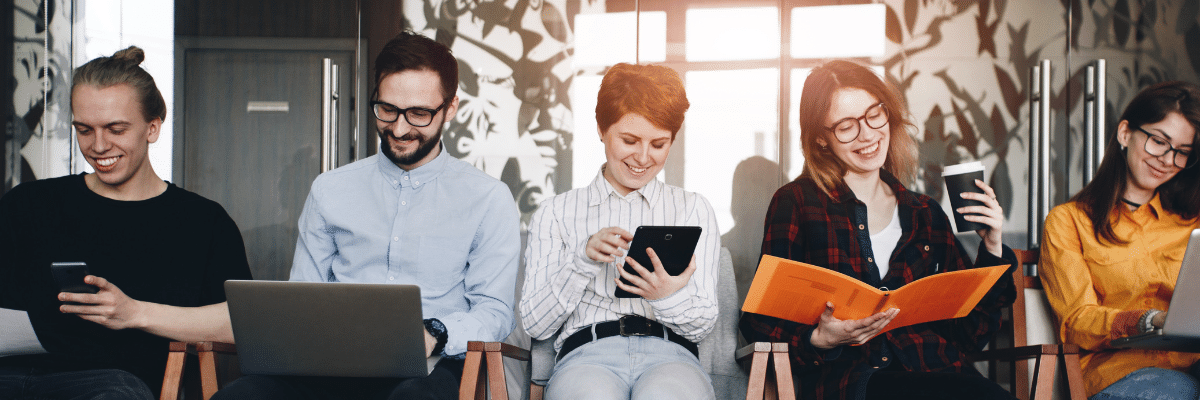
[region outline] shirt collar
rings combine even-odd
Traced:
[[[639,196],[649,204],[655,204],[657,198],[663,191],[662,187],[663,183],[656,178],[651,180],[643,187],[636,190],[632,191],[627,195],[623,196],[610,184],[604,176],[606,164],[601,166],[597,175],[588,186],[589,198],[589,205],[594,206],[599,205],[610,196],[620,199],[630,199],[630,196]]]
[[[895,176],[885,169],[880,169],[880,179],[893,190],[898,205],[906,205],[915,209],[920,208],[926,205],[919,201],[916,195],[909,191],[903,185]],[[845,184],[844,180],[839,180],[838,184],[833,188],[831,195],[832,200],[836,202],[848,202],[858,200],[849,187]]]
[[[381,153],[377,155],[379,168],[390,185],[394,188],[399,187],[414,188],[418,188],[435,180],[444,170],[448,163],[450,156],[441,143],[439,143],[439,154],[432,160],[424,165],[408,171],[401,168]]]

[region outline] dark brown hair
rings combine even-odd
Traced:
[[[391,74],[411,70],[428,70],[437,73],[441,81],[443,100],[449,100],[455,96],[458,86],[458,61],[447,46],[422,35],[406,30],[389,41],[376,58],[374,82],[376,94],[381,81]]]

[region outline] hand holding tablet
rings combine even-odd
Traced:
[[[655,264],[646,249],[652,249],[666,273],[671,276],[679,276],[690,264],[703,228],[692,226],[642,226],[637,228],[627,254],[637,264],[649,272],[655,272]],[[619,298],[635,298],[640,297],[617,286],[615,296]],[[625,273],[634,276],[640,276],[634,266],[627,262],[623,266]],[[636,286],[623,276],[620,280],[625,285]]]

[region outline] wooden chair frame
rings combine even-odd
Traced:
[[[209,400],[220,388],[217,371],[217,354],[236,355],[236,345],[220,342],[171,342],[169,346],[168,360],[166,366],[160,400],[176,400],[180,398],[184,369],[188,355],[195,355],[198,359],[202,400]]]
[[[487,400],[489,390],[493,400],[508,400],[507,386],[503,363],[503,356],[522,361],[528,361],[530,357],[530,351],[519,347],[500,342],[489,342],[469,341],[464,367],[463,376],[459,390],[459,400],[466,400],[474,399],[481,400]],[[486,359],[486,368],[483,367]]]
[[[735,357],[744,366],[749,360],[749,380],[746,397],[747,400],[796,400],[796,389],[793,381],[787,343],[778,343],[756,342],[741,348],[736,352]],[[768,372],[773,369],[773,374]]]

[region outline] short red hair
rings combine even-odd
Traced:
[[[671,132],[672,141],[683,124],[685,111],[690,107],[682,81],[677,73],[668,67],[657,65],[638,65],[619,63],[610,68],[603,78],[598,95],[595,113],[598,126],[601,132],[606,131],[627,114],[633,113],[642,116],[654,126]]]

